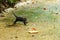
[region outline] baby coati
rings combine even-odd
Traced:
[[[13,24],[13,25],[17,23],[15,22],[18,22],[19,21],[24,23],[25,26],[27,23],[27,18],[20,17],[16,16],[13,12],[13,14],[16,18]]]

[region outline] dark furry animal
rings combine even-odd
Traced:
[[[18,22],[19,21],[24,23],[25,26],[27,23],[27,18],[20,17],[16,16],[13,12],[13,14],[16,18],[13,24],[13,25],[17,23],[15,22]]]

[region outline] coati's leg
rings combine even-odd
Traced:
[[[26,22],[22,22],[24,23],[25,26],[26,24]]]
[[[15,20],[13,24],[14,26],[16,24],[17,20]]]
[[[25,22],[23,22],[25,26],[28,22],[24,21]]]

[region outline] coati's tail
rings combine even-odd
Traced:
[[[16,17],[17,17],[15,13],[12,14]]]

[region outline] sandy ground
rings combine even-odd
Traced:
[[[37,20],[32,22],[33,21],[29,21],[27,25],[28,26],[26,26],[21,23],[17,23],[17,24],[13,26],[9,26],[7,25],[12,23],[9,23],[9,19],[8,21],[4,21],[4,20],[8,20],[3,17],[0,17],[0,40],[60,40],[60,16],[59,12],[60,14],[59,10],[59,6],[58,8],[59,2],[60,1],[56,1],[56,4],[54,1],[54,4],[52,4],[53,2],[52,1],[46,2],[41,1],[42,4],[40,5],[44,5],[44,7],[48,6],[48,8],[51,8],[49,11],[53,10],[53,13],[49,14],[44,15],[46,14],[41,14],[40,16],[40,20],[39,17],[35,17],[35,18],[37,18],[32,20]],[[37,28],[35,29],[39,32],[36,34],[31,34],[27,32],[30,30],[32,29],[30,28]],[[54,8],[54,6],[52,9],[51,5],[55,5],[57,4],[58,9],[57,7],[58,11]],[[58,13],[56,16],[55,12],[57,11]],[[46,12],[43,13],[50,13],[46,11]],[[36,15],[38,16],[40,14]],[[49,3],[49,4],[48,5],[48,3]],[[33,36],[32,37],[32,35],[33,35]]]

